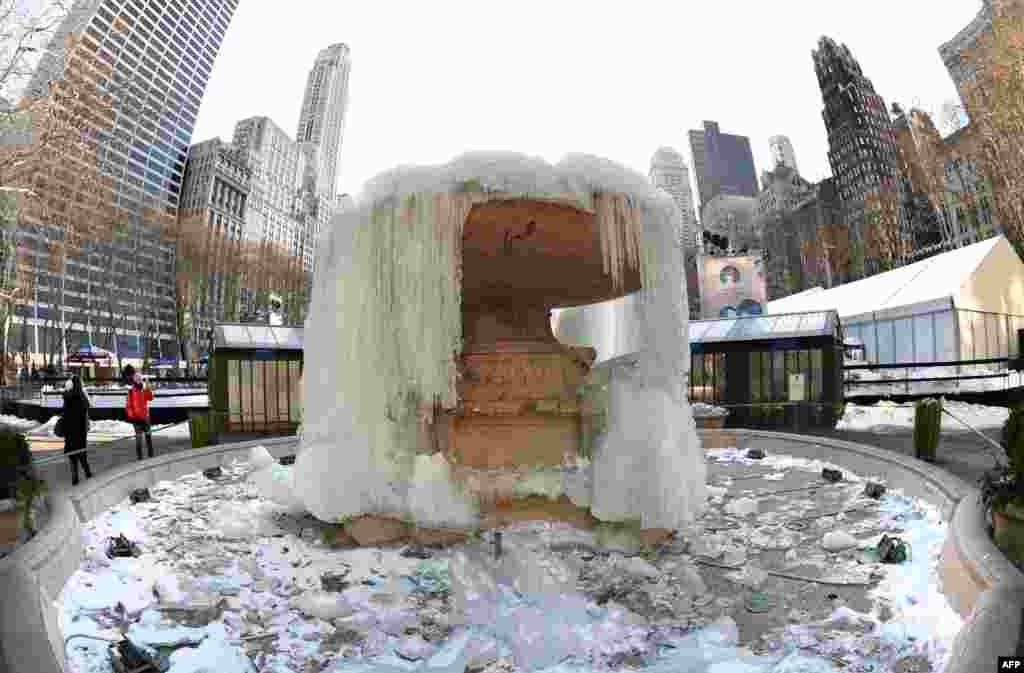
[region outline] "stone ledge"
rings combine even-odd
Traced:
[[[833,439],[753,430],[728,431],[743,448],[765,448],[797,456],[832,461],[864,476],[883,473],[891,484],[940,507],[951,521],[948,556],[944,550],[944,577],[948,583],[957,572],[965,596],[950,595],[961,611],[973,606],[963,631],[959,634],[946,673],[973,673],[987,669],[992,653],[1008,654],[1016,650],[1017,636],[1008,618],[1016,610],[1016,625],[1020,625],[1020,606],[1024,604],[1024,575],[1005,560],[988,537],[975,489],[937,467],[879,449]],[[133,488],[244,457],[250,447],[264,445],[276,456],[294,453],[297,437],[288,437],[194,449],[124,466],[84,483],[67,494],[52,497],[52,516],[46,528],[34,539],[0,562],[0,652],[8,673],[62,673],[63,645],[57,610],[53,602],[81,561],[81,522],[126,497]],[[998,629],[985,625],[1005,621]]]
[[[63,639],[56,601],[68,579],[79,568],[83,554],[80,526],[101,511],[126,498],[134,488],[151,486],[159,481],[228,462],[234,458],[246,458],[250,448],[263,445],[276,457],[295,452],[297,436],[256,440],[189,450],[132,463],[101,474],[66,492],[50,496],[51,516],[45,528],[33,539],[0,561],[0,657],[0,671],[7,673],[62,673],[64,666]]]
[[[939,507],[949,524],[941,560],[943,588],[951,604],[965,620],[964,627],[955,639],[952,656],[945,668],[945,673],[974,673],[994,669],[995,656],[1016,654],[1024,610],[1024,574],[1005,558],[988,535],[984,509],[981,505],[978,490],[957,477],[933,465],[882,449],[830,438],[755,430],[736,430],[736,448],[768,448],[777,442],[781,453],[834,462],[864,477],[880,474],[894,487]],[[845,453],[840,457],[827,451],[831,448]],[[706,431],[698,431],[703,438]]]

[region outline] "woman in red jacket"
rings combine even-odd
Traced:
[[[128,394],[126,411],[128,419],[133,425],[135,430],[137,456],[139,461],[143,460],[142,447],[142,436],[145,435],[149,458],[155,457],[152,442],[149,403],[155,396],[147,382],[144,387],[141,373],[135,373],[132,386]]]

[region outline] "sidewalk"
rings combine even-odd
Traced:
[[[89,446],[88,459],[94,476],[114,468],[137,461],[134,435],[112,441]],[[183,422],[153,432],[152,437],[155,456],[167,455],[192,448],[188,422]],[[50,493],[71,488],[71,471],[68,459],[64,458],[36,467],[38,475],[46,481]],[[62,439],[60,443],[46,441],[46,450],[33,450],[33,458],[37,460],[61,456],[63,449]],[[258,439],[261,435],[252,433],[224,433],[221,437],[221,443],[230,443]],[[148,456],[145,443],[143,439],[143,455]],[[84,473],[79,476],[84,480]]]
[[[935,465],[958,477],[971,486],[977,487],[982,475],[994,466],[993,454],[996,450],[975,434],[965,429],[951,428],[954,423],[945,417],[936,454]],[[828,430],[803,433],[809,435],[821,436],[873,446],[911,457],[915,456],[912,429],[894,429],[882,433],[858,431]],[[1000,439],[1001,428],[983,427],[978,430],[998,443]]]

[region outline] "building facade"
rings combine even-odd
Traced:
[[[718,194],[703,207],[701,220],[703,231],[726,237],[728,241],[727,250],[735,251],[757,249],[761,247],[760,234],[755,225],[758,200],[752,197]]]
[[[857,257],[863,254],[856,239],[851,240],[843,223],[843,207],[833,178],[828,178],[813,186],[813,191],[807,198],[788,207],[767,213],[761,219],[764,264],[767,297],[771,300],[790,295],[816,286],[831,287],[863,276],[857,269],[863,262]]]
[[[696,222],[689,170],[681,154],[669,147],[660,147],[652,156],[649,175],[652,184],[668,193],[676,203],[681,213],[680,239],[685,251],[692,252],[696,244]]]
[[[334,201],[337,194],[337,177],[348,102],[349,77],[351,69],[350,51],[347,45],[338,43],[321,50],[308,76],[296,137],[307,157],[306,175],[307,189]]]
[[[237,5],[237,0],[80,0],[75,3],[40,64],[29,91],[39,95],[57,79],[72,77],[90,82],[99,92],[111,92],[112,118],[95,121],[95,166],[87,167],[106,177],[112,186],[114,204],[126,221],[126,231],[109,243],[108,258],[99,268],[88,260],[74,259],[60,276],[43,274],[34,283],[34,301],[19,308],[15,331],[21,326],[22,338],[41,359],[65,359],[68,351],[86,343],[104,346],[119,356],[134,359],[175,354],[174,225],[177,219],[188,150],[199,109],[217,55]],[[109,311],[95,309],[94,284],[86,280],[97,272],[122,291],[117,298],[106,298]],[[38,227],[22,232],[28,246],[46,249],[46,236],[61,234]],[[80,36],[70,53],[64,48],[70,35]],[[82,305],[93,306],[83,315]]]
[[[784,135],[776,135],[769,138],[769,147],[773,163],[773,169],[781,165],[787,167],[794,173],[799,174],[799,172],[792,143],[788,137]]]
[[[757,177],[750,142],[748,137],[722,133],[716,121],[704,121],[702,130],[691,130],[688,135],[698,187],[701,213],[707,203],[720,194],[753,197],[758,193]]]
[[[1006,230],[994,216],[992,205],[993,195],[991,181],[979,172],[976,161],[972,157],[976,156],[978,140],[975,127],[969,125],[960,129],[944,139],[946,154],[943,173],[944,197],[942,216],[948,231],[950,249],[979,242],[997,234],[1008,234]]]
[[[762,189],[757,198],[756,217],[763,217],[778,213],[791,211],[804,201],[814,196],[815,188],[813,184],[803,178],[787,164],[778,163],[772,171],[762,173]]]
[[[212,139],[193,145],[190,149],[182,190],[179,229],[191,228],[185,235],[194,235],[198,229],[206,228],[211,235],[200,239],[222,248],[210,254],[231,254],[234,249],[231,244],[241,241],[245,229],[252,185],[252,170],[237,148],[219,139]],[[237,278],[225,273],[222,266],[214,263],[202,298],[191,317],[192,343],[203,345],[216,321],[236,320],[240,310]]]
[[[822,114],[828,135],[830,164],[844,209],[844,218],[850,233],[865,249],[865,274],[872,275],[891,265],[904,263],[910,254],[910,235],[905,211],[903,187],[899,174],[894,129],[885,104],[846,45],[838,45],[828,37],[822,37],[812,55],[824,105]]]

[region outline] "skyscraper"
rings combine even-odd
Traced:
[[[347,45],[338,43],[321,50],[308,77],[295,140],[307,151],[307,186],[313,189],[314,193],[334,202],[336,198],[338,165],[348,101],[348,86],[351,67],[350,52]]]
[[[781,165],[788,167],[795,173],[799,173],[795,157],[793,146],[789,138],[784,135],[776,135],[769,138],[769,146],[773,162],[772,170]]]
[[[881,269],[873,267],[882,257],[899,264],[909,252],[909,235],[905,213],[903,187],[899,177],[894,129],[885,104],[846,45],[838,45],[828,37],[822,37],[812,55],[824,105],[823,114],[829,142],[829,160],[844,209],[851,239],[864,245],[863,257],[868,264],[863,273],[870,275]],[[865,227],[868,207],[876,211],[878,224],[869,230]]]
[[[58,31],[35,76],[29,92],[40,93],[61,75],[87,80],[99,90],[112,92],[113,118],[95,122],[96,169],[111,180],[115,205],[126,215],[128,233],[111,244],[110,255],[114,258],[105,271],[120,288],[127,288],[119,301],[132,304],[125,321],[130,327],[117,334],[109,345],[114,352],[133,358],[174,350],[174,253],[173,226],[161,232],[164,221],[176,222],[187,153],[201,102],[216,58],[238,0],[78,0]],[[72,348],[102,332],[96,323],[103,315],[85,316],[68,305],[48,303],[48,313],[59,311],[69,326],[66,348]],[[69,54],[63,49],[68,35],[81,36]],[[33,318],[25,321],[38,330],[41,323]],[[43,277],[44,287],[56,279]]]
[[[689,170],[681,154],[672,148],[663,146],[658,148],[652,157],[649,174],[649,178],[654,186],[663,189],[670,194],[680,210],[682,219],[680,234],[684,249],[692,249],[696,244],[696,226]]]
[[[749,137],[722,133],[716,121],[704,121],[702,130],[693,130],[688,133],[700,197],[700,210],[718,194],[753,197],[758,193],[757,177]]]

